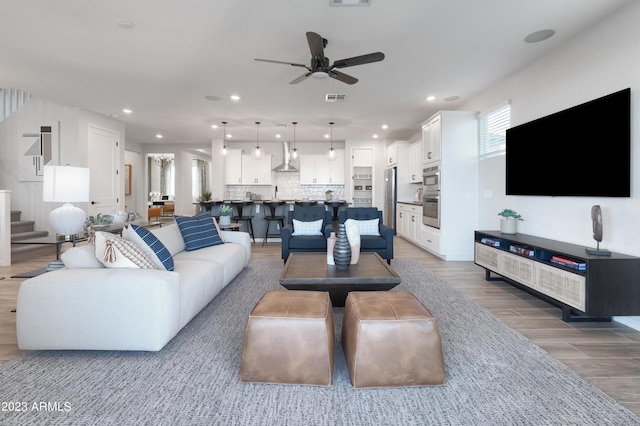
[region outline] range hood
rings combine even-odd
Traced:
[[[272,170],[278,172],[297,172],[298,170],[290,164],[291,158],[290,159],[289,142],[283,142],[283,163]]]

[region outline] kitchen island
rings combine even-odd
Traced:
[[[334,220],[337,220],[337,213],[340,208],[350,205],[346,200],[315,200],[276,199],[272,200],[216,200],[209,202],[196,203],[200,206],[202,212],[206,211],[210,211],[213,216],[218,216],[218,208],[222,205],[227,205],[231,206],[235,203],[250,202],[254,204],[250,207],[246,206],[243,212],[245,216],[250,214],[253,216],[252,223],[254,234],[256,240],[264,238],[267,226],[267,221],[265,221],[263,204],[273,201],[284,201],[286,204],[278,210],[278,214],[282,210],[286,218],[287,211],[292,211],[297,202],[303,205],[312,205],[315,201],[316,205],[325,206],[326,209],[331,209],[335,216]],[[247,225],[245,222],[241,222],[240,230],[248,232]],[[278,233],[274,228],[273,224],[269,231],[270,235]],[[234,208],[234,217],[237,213]]]

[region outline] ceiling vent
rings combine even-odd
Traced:
[[[346,97],[346,95],[344,94],[326,94],[325,99],[326,102],[333,102],[344,101]]]
[[[329,0],[330,6],[370,6],[371,2],[371,0]]]

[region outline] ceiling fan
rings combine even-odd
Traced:
[[[375,62],[382,61],[386,56],[381,52],[377,52],[359,56],[334,61],[333,65],[329,66],[329,58],[324,56],[324,48],[327,44],[327,39],[323,38],[318,34],[313,32],[307,32],[306,35],[311,53],[311,65],[309,66],[302,64],[264,59],[254,59],[257,61],[268,62],[306,68],[308,72],[293,80],[288,84],[296,84],[306,79],[310,76],[320,79],[330,77],[350,85],[358,82],[358,79],[336,70],[336,68],[343,68]]]

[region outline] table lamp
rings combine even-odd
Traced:
[[[90,169],[77,167],[65,166],[44,166],[43,185],[43,202],[60,202],[64,203],[62,207],[57,208],[51,212],[49,217],[50,223],[56,234],[65,236],[74,235],[82,229],[86,218],[86,212],[70,203],[75,202],[89,202]]]

